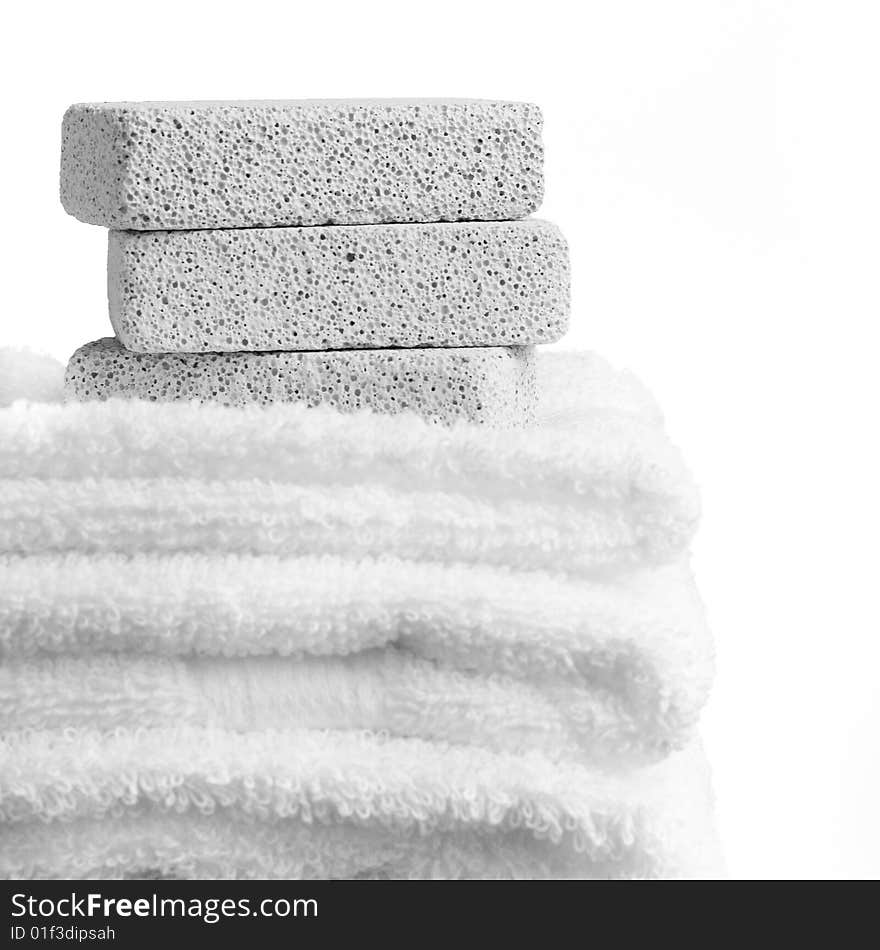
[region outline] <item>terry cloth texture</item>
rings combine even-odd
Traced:
[[[242,731],[289,727],[365,729],[517,752],[540,748],[548,757],[605,762],[656,760],[689,741],[712,678],[712,650],[702,608],[688,570],[682,563],[611,581],[571,581],[548,574],[391,560],[180,555],[135,557],[73,555],[0,559],[0,720],[13,729],[101,726],[106,729],[203,723]]]
[[[665,432],[655,406],[640,386],[596,358],[544,353],[538,360],[539,403],[537,424],[524,430],[492,430],[474,425],[433,426],[409,413],[394,417],[287,406],[233,410],[210,404],[155,405],[137,401],[42,406],[17,405],[0,416],[0,488],[6,501],[0,512],[0,550],[20,554],[72,551],[135,553],[170,551],[377,556],[385,554],[428,561],[478,563],[568,573],[615,570],[676,560],[686,548],[698,523],[699,499],[689,472]]]
[[[699,877],[718,873],[705,768],[699,750],[691,749],[649,769],[627,775],[607,775],[582,766],[553,764],[538,753],[513,756],[410,739],[384,739],[359,733],[272,731],[244,734],[204,728],[101,732],[87,731],[7,733],[0,741],[0,814],[4,835],[0,873],[11,878],[138,876],[142,873],[219,878],[389,877],[393,878],[576,877]]]
[[[649,395],[596,357],[551,355],[538,358],[541,398],[537,423],[527,430],[496,431],[465,423],[443,428],[406,413],[393,417],[291,406],[245,408],[121,401],[43,405],[21,402],[0,411],[0,871],[9,877],[638,877],[711,876],[718,873],[706,771],[693,736],[712,676],[712,647],[685,553],[698,516],[697,493]]]

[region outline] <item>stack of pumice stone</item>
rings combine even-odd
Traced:
[[[536,407],[534,344],[554,342],[566,332],[569,314],[569,266],[566,242],[555,225],[529,217],[543,196],[542,115],[535,105],[507,102],[453,100],[284,101],[109,103],[74,105],[65,114],[62,133],[61,198],[65,209],[81,221],[109,228],[108,297],[114,336],[81,347],[70,360],[65,385],[70,398],[202,399],[235,405],[293,402],[386,412],[409,410],[444,423],[465,419],[497,425],[527,424]]]

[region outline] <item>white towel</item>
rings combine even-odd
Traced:
[[[9,406],[13,401],[26,399],[35,402],[60,402],[64,396],[64,386],[65,366],[50,356],[27,349],[0,347],[0,407]]]
[[[411,740],[386,740],[361,734],[289,731],[236,734],[211,729],[185,728],[103,734],[70,731],[11,734],[0,740],[0,819],[5,825],[0,871],[5,877],[118,877],[160,873],[168,876],[285,878],[322,877],[700,877],[719,873],[705,772],[699,749],[688,750],[657,766],[624,776],[599,775],[579,766],[554,764],[538,753],[516,757]]]
[[[285,554],[346,553],[503,564],[524,568],[584,573],[674,560],[686,549],[700,510],[696,490],[677,450],[670,444],[655,408],[639,386],[595,357],[547,355],[539,361],[543,386],[540,425],[523,431],[504,431],[464,424],[446,429],[411,416],[382,417],[368,412],[349,415],[297,406],[239,409],[197,404],[156,404],[125,401],[48,406],[20,403],[0,413],[0,551],[23,554],[73,550],[133,553],[153,550],[226,551]]]
[[[539,358],[543,400],[536,428],[504,432],[464,424],[445,429],[410,416],[348,415],[294,406],[242,409],[193,404],[16,404],[0,413],[0,873],[10,877],[164,875],[219,877],[640,877],[709,875],[717,872],[705,768],[690,740],[712,676],[712,649],[685,555],[698,515],[698,495],[653,403],[638,384],[593,356]]]
[[[689,740],[712,679],[712,649],[701,604],[686,564],[681,563],[610,581],[572,581],[546,574],[385,560],[216,556],[0,558],[0,719],[9,728],[49,728],[70,725],[108,728],[204,722],[241,730],[290,727],[373,729],[514,751],[541,746],[549,756],[619,762],[656,759]]]

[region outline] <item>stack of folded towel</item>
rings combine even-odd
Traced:
[[[719,870],[708,777],[694,730],[712,678],[712,647],[686,557],[700,507],[694,486],[651,398],[636,381],[589,354],[536,353],[524,346],[560,333],[567,315],[567,266],[556,230],[537,223],[365,225],[368,221],[516,217],[532,209],[540,194],[541,156],[536,110],[508,104],[397,102],[78,107],[66,119],[67,208],[113,228],[222,228],[228,230],[111,232],[111,313],[120,341],[83,348],[68,367],[68,403],[18,402],[0,413],[0,795],[0,874],[13,877],[87,876],[489,878],[710,876]],[[360,344],[415,349],[329,351]],[[516,252],[513,235],[536,229]],[[301,340],[322,353],[287,350]]]

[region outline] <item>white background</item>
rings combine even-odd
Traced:
[[[105,300],[105,232],[65,216],[57,198],[60,122],[65,107],[75,100],[436,96],[525,99],[545,108],[547,198],[541,214],[562,226],[573,249],[574,321],[566,344],[594,348],[644,377],[664,407],[672,435],[684,448],[704,489],[705,518],[696,546],[696,568],[718,640],[719,678],[703,729],[714,764],[722,828],[731,875],[742,877],[880,876],[880,623],[878,619],[878,361],[880,189],[878,22],[875,3],[724,0],[397,3],[125,2],[9,5],[4,12],[2,194],[3,281],[0,344],[25,343],[66,358],[80,343],[109,333]]]

